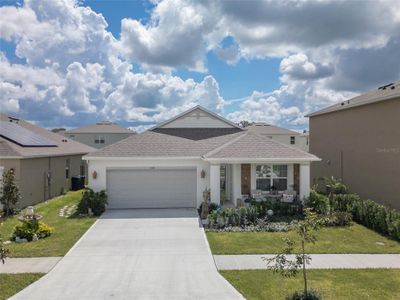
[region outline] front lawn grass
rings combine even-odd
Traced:
[[[23,273],[21,274],[0,274],[0,300],[8,299],[8,298],[17,293],[44,275],[45,274],[39,273]]]
[[[59,256],[64,256],[67,252],[95,221],[97,218],[83,217],[59,217],[60,209],[67,205],[71,205],[78,204],[81,198],[83,191],[77,191],[75,192],[69,192],[65,195],[54,198],[48,201],[35,206],[35,212],[43,216],[42,221],[54,228],[54,232],[50,237],[32,242],[19,244],[14,242],[5,246],[11,251],[11,257],[36,257]],[[0,226],[0,235],[4,241],[10,238],[15,226],[21,223],[16,216],[5,220]]]
[[[347,227],[326,227],[316,232],[317,240],[316,244],[307,244],[306,249],[307,253],[362,253],[366,254],[391,253],[400,253],[400,243],[396,241],[389,239],[359,224],[354,224]],[[264,254],[281,252],[284,246],[282,239],[284,237],[295,239],[299,238],[293,230],[288,232],[207,232],[207,237],[213,254]],[[377,242],[383,243],[385,245],[377,244]],[[294,250],[299,251],[299,249]]]
[[[400,299],[400,269],[339,269],[337,270],[307,270],[309,288],[316,290],[322,297],[322,299],[349,299],[353,300],[376,299]],[[303,291],[303,284],[302,275],[300,272],[295,278],[285,278],[278,274],[274,274],[271,270],[245,270],[241,271],[221,271],[221,274],[247,299],[284,299],[289,295],[296,291]]]

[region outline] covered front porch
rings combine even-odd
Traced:
[[[210,177],[211,201],[215,203],[236,206],[240,205],[246,199],[255,197],[260,199],[269,198],[281,199],[285,196],[292,195],[291,199],[295,199],[302,200],[309,196],[310,188],[310,162],[282,162],[261,161],[257,162],[213,162],[210,166]]]

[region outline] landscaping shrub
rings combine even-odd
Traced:
[[[0,239],[0,262],[4,264],[5,263],[5,259],[9,257],[10,252],[9,249],[8,249],[3,246],[3,242],[1,238]]]
[[[16,206],[20,199],[20,192],[15,180],[14,170],[11,169],[3,173],[1,180],[2,180],[0,194],[0,203],[3,207],[3,212],[5,216],[10,216],[16,213]]]
[[[320,295],[315,291],[314,290],[310,290],[306,295],[303,291],[297,291],[292,294],[292,295],[287,297],[286,299],[289,300],[317,300],[322,299]]]
[[[348,226],[351,224],[352,220],[352,214],[348,212],[336,211],[337,212],[333,212],[324,218],[324,225],[327,226]]]
[[[306,203],[307,206],[312,208],[318,213],[324,215],[328,214],[330,210],[330,206],[328,197],[315,191],[316,190],[311,190],[310,195]]]
[[[107,202],[107,196],[105,191],[95,192],[94,191],[90,189],[86,189],[83,195],[81,200],[78,205],[77,210],[78,213],[83,214],[88,214],[89,212],[89,208],[90,208],[94,216],[99,216],[105,211]]]
[[[17,236],[18,237],[22,239],[27,239],[28,241],[32,241],[36,235],[37,240],[38,239],[42,239],[49,236],[53,233],[54,230],[50,226],[45,223],[41,221],[25,221],[21,224],[16,226],[12,235],[12,239],[15,240]]]
[[[371,200],[364,200],[355,194],[339,194],[334,196],[331,202],[331,210],[333,215],[336,212],[347,212],[352,214],[353,220],[365,226],[378,232],[389,236],[400,241],[400,212],[394,209],[388,208]],[[320,194],[316,195],[311,192],[308,204],[318,212],[319,212],[318,203],[316,200]],[[343,214],[342,219],[345,218]],[[337,218],[340,215],[336,215]]]

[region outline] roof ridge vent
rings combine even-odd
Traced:
[[[110,121],[100,121],[95,123],[97,124],[95,125],[112,125],[114,124]]]
[[[394,89],[394,83],[391,83],[378,87],[378,90],[387,90],[385,89],[392,86],[391,90],[392,89]]]

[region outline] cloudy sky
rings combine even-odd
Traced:
[[[295,129],[307,128],[307,113],[385,84],[400,79],[400,6],[398,0],[376,1],[291,1],[195,1],[169,0],[161,1],[99,0],[93,1],[53,0],[0,1],[0,110],[24,118],[46,127],[75,127],[100,120],[108,119],[140,130],[174,115],[196,104],[200,104],[237,122],[241,120],[261,121]]]

